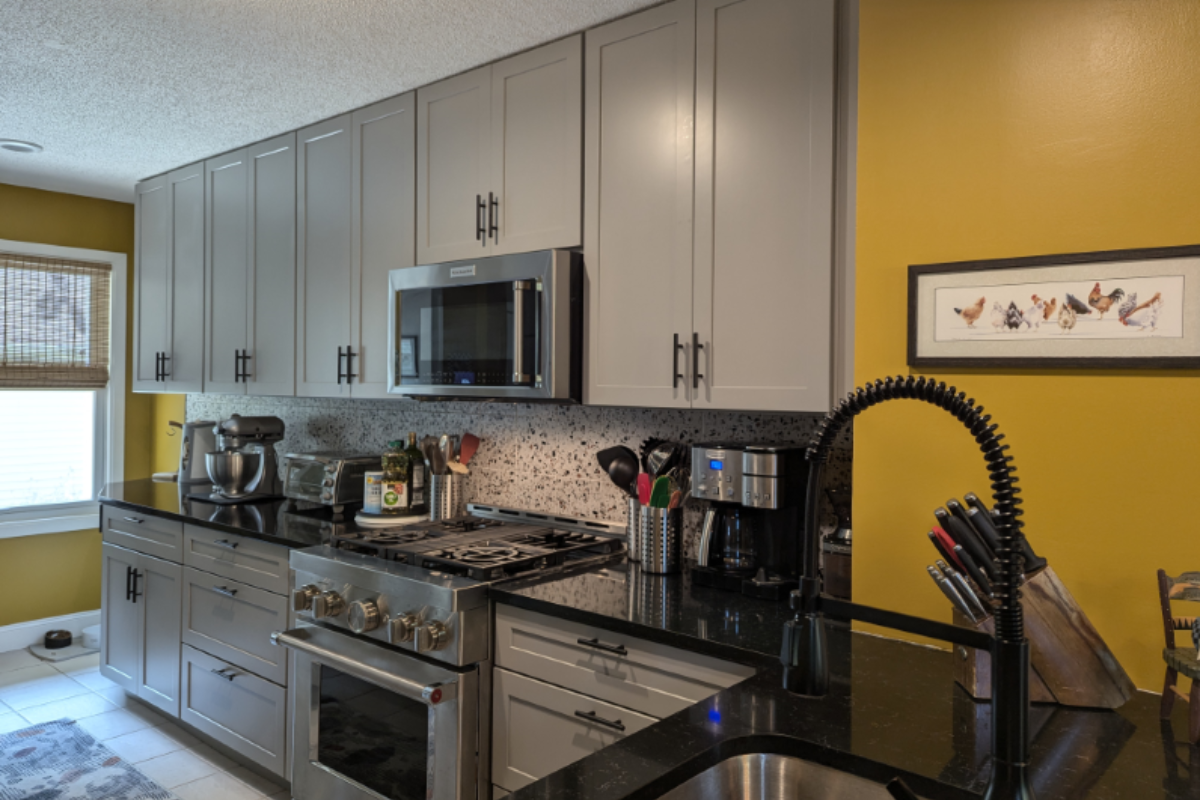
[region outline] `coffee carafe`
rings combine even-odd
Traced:
[[[768,599],[784,599],[797,584],[799,570],[797,540],[803,509],[807,464],[802,447],[790,445],[716,443],[693,445],[691,496],[706,503],[697,564],[692,570],[692,580],[699,585],[712,586]]]

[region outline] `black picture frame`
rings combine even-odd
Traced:
[[[921,312],[918,306],[921,280],[923,276],[1044,267],[1051,269],[1056,267],[1169,259],[1196,259],[1198,263],[1184,267],[1195,272],[1195,280],[1200,281],[1200,245],[1179,246],[1068,253],[1010,258],[910,265],[908,270],[907,361],[909,366],[922,369],[955,368],[1040,369],[1200,369],[1200,345],[1195,356],[1096,356],[1070,357],[1048,356],[1011,356],[947,357],[918,355],[918,328]],[[1200,329],[1193,334],[1200,344]]]

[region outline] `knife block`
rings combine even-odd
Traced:
[[[1026,631],[1030,644],[1030,695],[1033,702],[1047,702],[1076,707],[1115,709],[1124,704],[1137,689],[1065,585],[1049,565],[1028,578],[1021,588]],[[991,699],[991,662],[989,653],[955,646],[955,679],[974,699]],[[992,619],[975,625],[959,612],[954,611],[954,624],[994,633]]]

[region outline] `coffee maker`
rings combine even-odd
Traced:
[[[805,503],[805,486],[808,469],[803,447],[787,444],[712,443],[693,445],[691,497],[707,503],[697,563],[691,570],[692,582],[766,599],[784,600],[796,586],[799,569],[798,539]]]

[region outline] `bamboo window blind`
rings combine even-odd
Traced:
[[[96,389],[106,387],[109,378],[111,268],[108,264],[13,254],[0,252],[0,388],[21,388]]]

